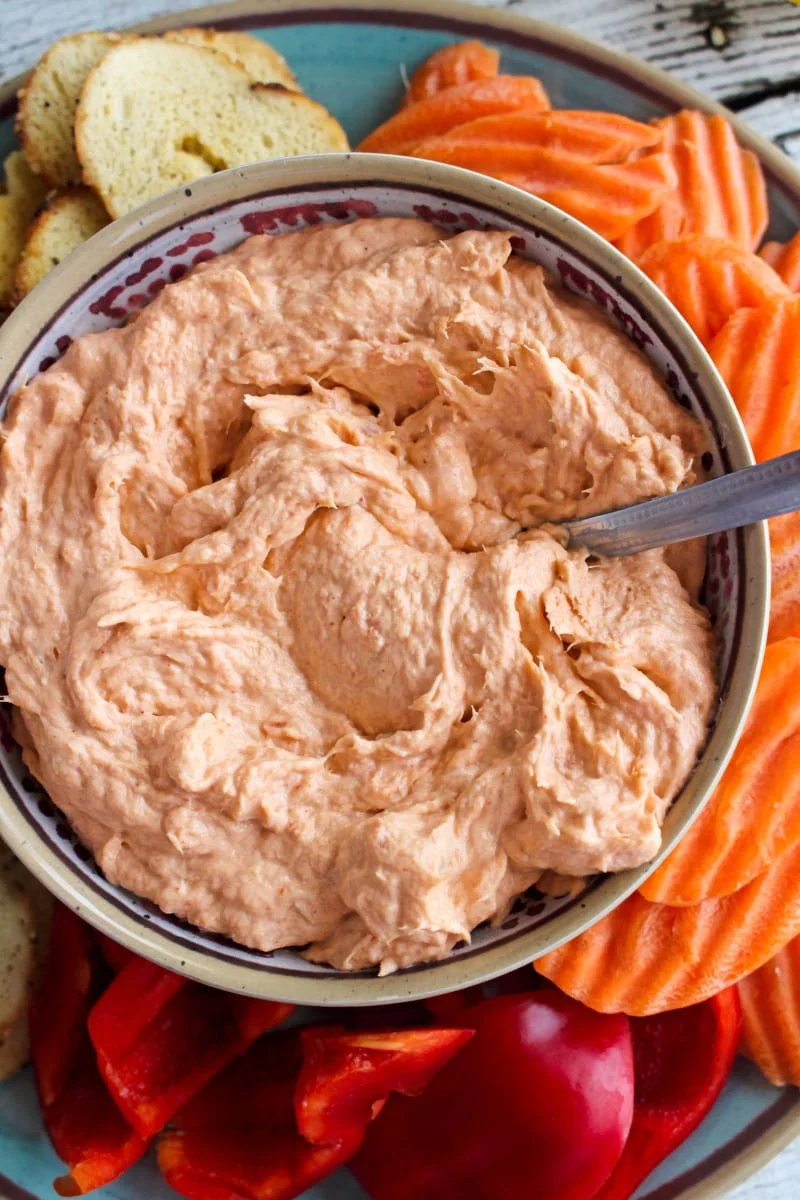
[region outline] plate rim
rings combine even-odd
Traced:
[[[155,34],[183,25],[230,24],[247,20],[256,25],[260,17],[284,18],[287,25],[304,13],[326,12],[329,18],[348,12],[362,11],[367,21],[370,13],[420,15],[493,27],[504,34],[534,37],[568,54],[573,54],[634,80],[676,105],[724,115],[745,147],[754,151],[782,191],[787,192],[800,204],[800,169],[787,155],[726,106],[660,68],[573,31],[512,10],[478,5],[458,0],[341,0],[333,6],[326,0],[231,0],[225,3],[178,11],[124,28],[128,33]],[[752,1143],[682,1193],[669,1193],[684,1200],[719,1200],[778,1156],[800,1133],[800,1092],[793,1107]],[[0,119],[12,116],[17,93],[30,77],[30,69],[0,85]],[[660,1188],[648,1195],[647,1200],[659,1200]]]
[[[795,1092],[793,1107],[753,1141],[738,1152],[730,1159],[716,1168],[702,1180],[681,1193],[674,1193],[674,1200],[724,1200],[733,1189],[745,1183],[776,1158],[800,1136],[800,1094],[795,1087],[776,1088],[776,1092]],[[659,1193],[661,1188],[644,1195],[643,1200],[660,1200]]]

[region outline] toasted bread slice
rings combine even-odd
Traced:
[[[43,970],[46,956],[54,903],[53,898],[0,840],[0,875],[6,875],[11,882],[21,888],[29,901],[35,936],[33,979]],[[0,1037],[0,1081],[9,1078],[25,1065],[29,1057],[29,1042],[28,1006],[27,997],[23,1007],[12,1025]]]
[[[339,123],[319,104],[278,84],[252,83],[244,69],[220,54],[205,47],[153,38],[128,39],[111,48],[86,79],[76,119],[76,145],[86,183],[94,188],[112,217],[117,217],[161,193],[218,170],[277,157],[347,149],[347,139]]]
[[[30,1050],[28,1016],[27,1012],[21,1015],[6,1033],[0,1039],[0,1082],[11,1077],[27,1063]]]
[[[74,147],[74,118],[83,84],[90,70],[100,61],[107,50],[119,40],[116,35],[98,32],[85,32],[61,39],[53,44],[39,61],[28,83],[18,94],[17,132],[29,163],[51,188],[60,188],[81,182],[81,171]]]
[[[5,844],[0,840],[0,874],[4,873],[24,891],[30,903],[35,935],[35,968],[36,974],[42,969],[46,955],[55,900],[47,890],[13,854]]]
[[[55,266],[59,264],[70,252],[108,223],[109,217],[96,195],[88,187],[80,186],[56,192],[46,203],[29,228],[14,278],[14,297],[18,303]]]
[[[13,300],[14,273],[21,255],[28,227],[37,209],[45,198],[46,190],[43,181],[32,172],[21,152],[15,151],[5,161],[5,194],[0,194],[0,310],[9,308]]]
[[[0,866],[0,980],[0,1038],[4,1038],[18,1019],[26,1012],[35,966],[35,922],[29,896],[16,877],[14,866],[5,860]]]
[[[301,90],[293,73],[284,59],[272,46],[249,34],[233,31],[229,32],[197,27],[187,27],[182,29],[171,31],[163,35],[166,40],[194,44],[218,51],[243,68],[252,81],[266,83],[277,82],[294,91]]]

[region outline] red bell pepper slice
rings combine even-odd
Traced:
[[[246,1055],[232,1063],[177,1115],[174,1127],[162,1135],[158,1148],[158,1163],[168,1184],[189,1200],[292,1200],[335,1170],[353,1154],[363,1135],[363,1127],[354,1138],[326,1146],[312,1146],[297,1133],[293,1102],[295,1087],[302,1061],[301,1043],[296,1031],[269,1035],[255,1044]]]
[[[712,1108],[732,1068],[740,1036],[741,1012],[736,988],[732,987],[699,1004],[648,1017],[630,1019],[634,1054],[634,1112],[631,1130],[620,1160],[610,1178],[597,1194],[594,1200],[628,1200],[651,1171],[690,1135]]]
[[[31,1056],[45,1127],[55,1150],[70,1168],[69,1174],[53,1183],[57,1193],[64,1196],[80,1195],[113,1181],[144,1154],[148,1143],[137,1135],[120,1113],[101,1078],[85,1023],[96,991],[103,985],[102,973],[93,959],[93,935],[80,919],[69,910],[58,904],[54,913],[46,965],[32,1004],[30,1016]]]
[[[84,1032],[79,1056],[66,1088],[50,1107],[43,1110],[45,1127],[55,1151],[70,1167],[69,1174],[54,1181],[54,1189],[61,1197],[82,1195],[115,1180],[144,1155],[149,1145],[128,1124],[114,1103],[99,1073],[90,1041]]]
[[[303,1062],[295,1093],[295,1111],[299,1133],[312,1144],[327,1144],[353,1140],[382,1109],[391,1091],[414,1097],[422,1092],[433,1077],[473,1036],[472,1030],[431,1028],[384,1032],[348,1032],[336,1027],[320,1027],[302,1030]]]
[[[112,982],[89,1014],[88,1027],[102,1077],[124,1117],[143,1138],[156,1133],[221,1070],[266,1031],[285,1020],[293,1006],[234,995],[202,986],[135,956]]]
[[[64,1090],[78,1056],[90,1006],[94,973],[91,958],[92,943],[90,929],[70,910],[57,903],[54,910],[44,974],[33,996],[30,1015],[31,1051],[40,1103],[46,1110]]]

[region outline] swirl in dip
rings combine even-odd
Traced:
[[[693,481],[705,438],[636,349],[597,312],[556,290],[540,267],[512,255],[507,233],[473,231],[449,237],[423,221],[385,218],[251,239],[164,291],[127,327],[80,338],[59,362],[16,395],[5,423],[0,500],[0,652],[27,762],[110,878],[181,917],[259,949],[305,945],[307,957],[349,970],[378,964],[383,972],[441,957],[479,923],[497,917],[546,870],[576,876],[637,866],[658,851],[662,818],[701,749],[716,692],[714,646],[707,613],[695,602],[705,551],[695,545],[671,565],[662,552],[590,564],[537,526],[667,493]]]

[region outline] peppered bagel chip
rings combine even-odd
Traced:
[[[30,1050],[28,1019],[27,1013],[22,1013],[8,1031],[0,1039],[0,1082],[11,1077],[24,1066],[28,1059]]]
[[[15,869],[9,861],[4,861],[0,867],[0,1037],[5,1037],[25,1010],[35,967],[35,922],[31,902],[24,888],[15,876]]]
[[[28,227],[37,208],[44,199],[46,189],[40,178],[32,172],[21,152],[15,151],[5,160],[5,193],[0,195],[0,310],[10,307],[13,299],[14,274],[22,252]]]
[[[55,899],[0,839],[0,874],[4,873],[23,890],[29,901],[34,924],[35,944],[35,974],[41,970],[46,955]]]
[[[74,120],[81,89],[88,73],[101,59],[108,49],[119,40],[116,35],[102,32],[84,32],[60,39],[51,46],[38,62],[28,83],[18,94],[17,132],[28,160],[35,171],[42,176],[50,187],[63,187],[81,182],[81,171],[74,146]]]
[[[54,193],[28,230],[21,257],[15,271],[14,284],[15,299],[19,302],[51,270],[79,245],[108,223],[109,217],[96,195],[88,187],[81,186]]]
[[[89,75],[84,86],[76,120],[76,144],[85,182],[94,188],[113,218],[172,188],[225,168],[286,156],[347,149],[347,139],[340,125],[319,103],[278,83],[253,83],[244,68],[206,47],[153,38],[130,38],[113,47]]]
[[[264,83],[277,82],[292,90],[301,91],[293,73],[284,59],[272,46],[251,35],[236,31],[218,31],[214,29],[195,27],[187,27],[182,29],[171,31],[163,35],[165,40],[199,45],[219,52],[244,69],[252,81],[259,81]]]
[[[32,977],[42,970],[46,953],[53,908],[53,898],[0,840],[0,878],[8,881],[12,888],[19,887],[27,900],[33,924],[33,954]],[[11,1025],[0,1032],[0,1081],[9,1078],[25,1065],[29,1057],[28,1002],[31,988],[27,986],[21,1010]]]

